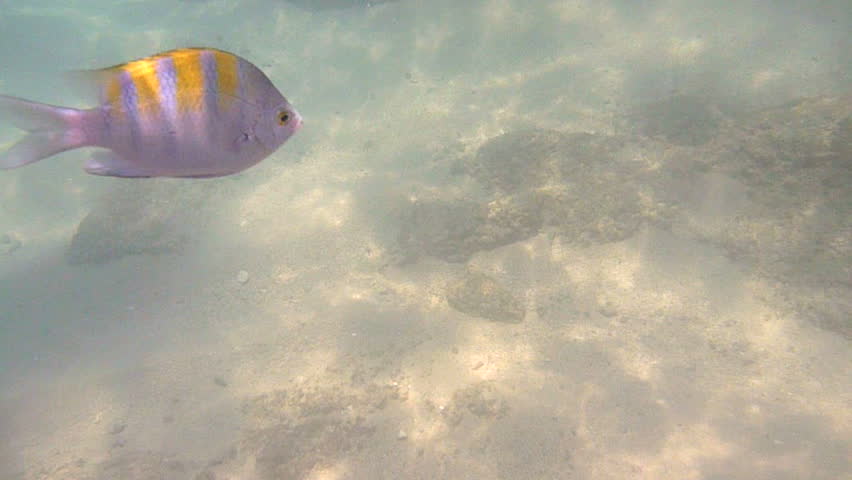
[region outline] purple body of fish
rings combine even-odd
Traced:
[[[16,168],[67,150],[82,147],[103,147],[85,163],[85,170],[91,174],[120,177],[216,177],[236,173],[258,163],[276,150],[301,127],[302,117],[258,68],[240,57],[220,50],[205,48],[187,48],[167,52],[94,72],[88,72],[100,90],[101,106],[86,110],[58,107],[0,95],[0,115],[5,114],[15,124],[30,133],[0,155],[0,169]]]

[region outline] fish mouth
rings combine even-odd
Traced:
[[[293,133],[294,133],[301,129],[303,122],[303,117],[297,111],[293,110],[294,118],[295,116],[294,121],[295,123],[293,127]]]

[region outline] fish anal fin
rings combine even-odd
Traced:
[[[85,171],[90,174],[102,176],[108,176],[126,178],[147,178],[159,176],[153,172],[133,164],[127,161],[111,151],[101,151],[93,153],[84,166]]]

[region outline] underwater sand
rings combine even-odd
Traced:
[[[203,44],[235,51],[259,64],[305,117],[305,128],[272,157],[239,176],[207,181],[154,180],[137,182],[87,176],[79,168],[87,152],[73,152],[0,176],[0,477],[12,479],[376,479],[381,478],[852,479],[852,353],[852,208],[852,104],[848,53],[849,7],[839,1],[808,9],[780,1],[772,11],[750,2],[724,13],[671,1],[639,7],[618,2],[551,1],[391,2],[373,7],[313,12],[279,2],[214,0],[149,10],[166,15],[138,15],[139,1],[113,8],[78,2],[62,9],[43,1],[0,17],[0,48],[2,93],[67,104],[53,71],[107,65],[180,45]],[[19,134],[0,125],[0,146]]]

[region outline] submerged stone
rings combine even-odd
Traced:
[[[519,323],[524,319],[525,312],[524,303],[505,287],[492,278],[482,273],[474,272],[467,272],[464,277],[458,282],[449,286],[447,290],[447,300],[449,305],[457,311],[473,316],[497,322],[512,323]]]
[[[194,234],[199,221],[203,218],[201,214],[210,203],[205,197],[211,187],[209,183],[189,183],[177,180],[151,180],[142,182],[125,182],[115,190],[105,195],[79,224],[65,256],[67,262],[72,265],[89,264],[102,264],[131,255],[181,253]]]

